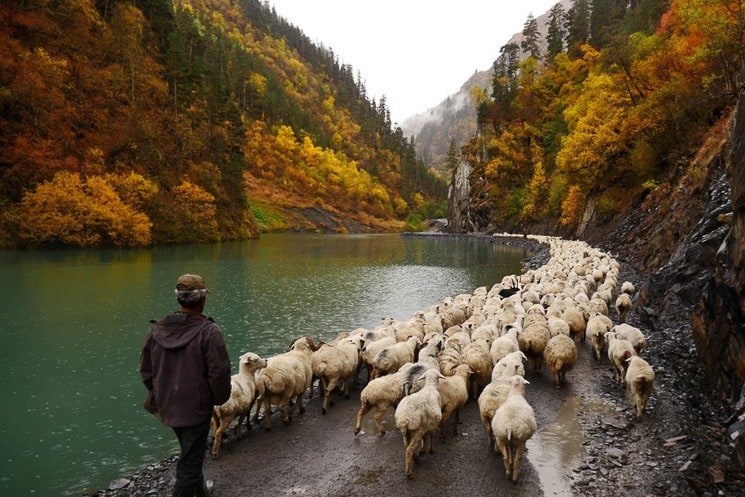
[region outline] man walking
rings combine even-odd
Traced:
[[[186,273],[178,279],[176,286],[176,297],[181,309],[152,324],[146,337],[140,360],[140,375],[149,392],[143,406],[175,431],[180,445],[180,457],[177,463],[173,497],[200,497],[208,495],[203,473],[203,466],[213,406],[222,404],[230,398],[231,384],[231,364],[223,335],[218,325],[202,314],[206,299],[207,289],[201,276]]]

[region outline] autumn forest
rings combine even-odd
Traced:
[[[732,109],[740,90],[745,49],[745,6],[741,0],[573,0],[566,12],[559,3],[549,12],[547,35],[542,40],[532,16],[524,24],[522,42],[504,45],[494,65],[491,92],[471,91],[478,108],[478,134],[463,149],[463,156],[472,166],[470,204],[472,220],[476,229],[526,230],[531,226],[570,235],[589,211],[606,221],[632,208],[663,183],[669,184],[698,165],[692,160],[712,126]],[[461,158],[455,149],[447,156],[451,170]]]
[[[137,246],[229,240],[256,236],[262,230],[292,228],[286,214],[292,210],[316,206],[375,230],[401,229],[406,218],[442,208],[446,183],[416,159],[413,146],[391,123],[385,100],[368,99],[361,77],[349,66],[340,64],[331,49],[314,45],[299,29],[287,23],[258,0],[13,0],[0,3],[0,207],[0,244],[7,246]]]
[[[443,178],[415,153],[415,142],[392,124],[385,99],[368,97],[363,78],[351,65],[341,64],[331,48],[317,45],[259,0],[4,0],[0,6],[0,247],[96,246],[129,247],[253,238],[263,231],[309,228],[292,213],[318,208],[372,231],[418,229],[425,218],[445,217],[448,177]],[[525,229],[531,225],[572,229],[589,207],[609,218],[632,207],[636,200],[685,171],[709,128],[731,108],[739,91],[745,46],[745,12],[742,0],[573,0],[566,12],[559,3],[549,13],[548,35],[542,36],[532,15],[524,22],[523,41],[496,48],[491,88],[472,90],[478,133],[461,149],[452,148],[446,159],[451,172],[463,159],[472,165],[470,209],[475,229]]]

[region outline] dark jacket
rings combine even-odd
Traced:
[[[148,400],[153,405],[156,416],[165,424],[172,427],[194,426],[210,418],[215,405],[223,404],[230,397],[231,383],[231,364],[222,332],[212,320],[201,315],[176,312],[154,323],[146,337],[140,360],[140,372],[143,382],[149,391]]]

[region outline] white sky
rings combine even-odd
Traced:
[[[559,0],[268,0],[279,15],[300,29],[313,41],[333,50],[341,62],[352,66],[355,76],[360,73],[370,99],[375,97],[377,103],[384,94],[394,123],[402,123],[405,119],[437,105],[448,96],[456,92],[475,71],[489,70],[499,51],[514,33],[521,31],[529,13],[538,18]]]

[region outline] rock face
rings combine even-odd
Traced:
[[[731,126],[729,145],[725,151],[730,179],[732,213],[720,214],[720,220],[727,223],[729,227],[726,237],[716,253],[714,260],[714,273],[707,283],[701,299],[694,311],[693,320],[694,339],[709,375],[736,409],[729,427],[730,437],[734,443],[740,463],[745,466],[745,222],[745,124],[745,91],[741,95]]]
[[[473,224],[470,218],[470,209],[469,205],[470,187],[469,178],[473,167],[467,161],[461,161],[454,170],[448,196],[448,232],[453,233],[462,233],[473,231]]]

